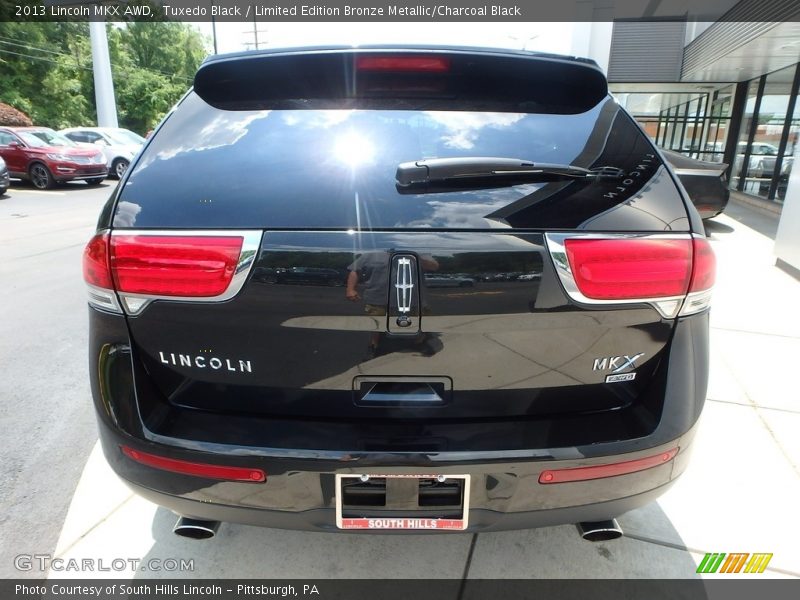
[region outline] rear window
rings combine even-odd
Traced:
[[[442,110],[275,110],[245,111],[214,108],[191,92],[160,129],[131,172],[117,204],[115,227],[214,227],[407,229],[412,228],[478,229],[517,228],[591,228],[598,217],[617,207],[637,203],[638,217],[620,220],[617,229],[687,229],[686,215],[676,188],[646,137],[613,100],[607,97],[589,110],[576,114]],[[515,157],[534,162],[569,164],[585,167],[612,166],[625,170],[625,180],[609,181],[531,183],[497,188],[437,193],[401,194],[394,183],[398,164],[428,158],[464,157]]]

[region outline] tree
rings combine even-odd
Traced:
[[[130,128],[143,133],[154,126],[190,86],[195,72],[206,53],[207,40],[188,25],[168,22],[146,23],[135,22],[109,32],[109,42],[120,120]]]
[[[0,101],[30,115],[35,124],[59,128],[92,124],[96,122],[94,87],[88,23],[74,22],[52,23],[26,23],[0,22]],[[109,47],[120,125],[142,133],[153,127],[190,86],[194,73],[205,55],[208,42],[200,33],[187,24],[165,22],[157,23],[107,24]]]

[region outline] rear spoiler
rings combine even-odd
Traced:
[[[704,161],[690,158],[677,152],[661,148],[661,151],[678,175],[696,175],[721,176],[728,167],[727,163]]]
[[[241,53],[211,57],[199,68],[194,81],[194,90],[208,105],[227,110],[251,110],[320,108],[362,108],[446,110],[467,110],[572,114],[586,112],[605,98],[608,92],[605,76],[593,61],[552,55],[498,50],[404,47],[400,48],[358,48],[312,49]]]

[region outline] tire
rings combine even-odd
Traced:
[[[114,161],[112,165],[111,172],[112,176],[116,179],[121,179],[127,169],[129,165],[129,161],[119,158]]]
[[[0,188],[0,196],[3,196],[6,192],[8,188]]]
[[[99,185],[103,182],[104,178],[94,178],[90,179],[87,179],[86,182],[89,186],[95,186]]]
[[[29,176],[32,183],[36,188],[42,190],[51,189],[55,184],[55,179],[45,164],[36,162],[29,167]]]

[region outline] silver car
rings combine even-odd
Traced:
[[[4,195],[8,188],[10,183],[9,177],[9,173],[5,162],[1,156],[0,159],[0,196]]]
[[[94,144],[101,147],[106,158],[110,176],[118,179],[122,177],[134,156],[139,152],[145,141],[141,136],[129,130],[121,128],[82,127],[62,129],[60,133],[77,143]]]

